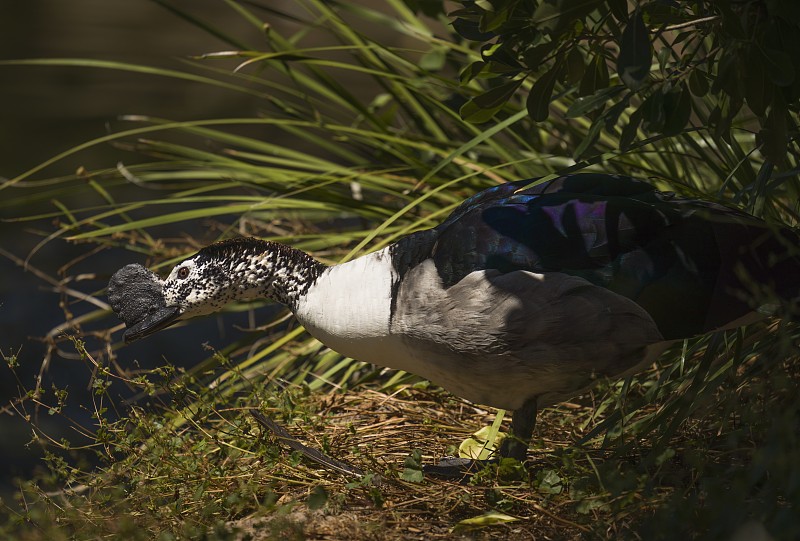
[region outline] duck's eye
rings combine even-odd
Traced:
[[[182,267],[178,269],[178,271],[177,275],[179,279],[184,279],[188,277],[189,273],[189,269],[186,267]]]

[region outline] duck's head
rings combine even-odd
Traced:
[[[129,342],[153,334],[182,320],[217,312],[230,302],[265,297],[289,304],[297,293],[304,290],[303,284],[317,275],[321,265],[302,252],[280,244],[251,238],[237,238],[216,243],[208,246],[176,265],[160,286],[161,295],[152,301],[145,315],[140,314],[127,319],[121,315],[129,327],[124,339]],[[124,284],[125,288],[131,289],[146,287],[151,289],[158,287],[142,280],[137,285],[131,282]]]
[[[237,275],[233,273],[237,268],[241,269],[249,263],[246,259],[226,259],[222,257],[211,257],[201,252],[183,261],[174,267],[163,283],[162,290],[166,307],[177,307],[178,319],[186,319],[219,311],[224,305],[240,297],[235,283]]]

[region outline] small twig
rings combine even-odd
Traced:
[[[366,474],[363,470],[351,465],[328,456],[316,449],[306,446],[300,442],[290,434],[281,426],[274,421],[263,414],[258,410],[253,408],[249,410],[258,423],[269,430],[277,436],[279,440],[313,461],[323,466],[346,476],[354,476],[360,479],[364,478]],[[380,478],[376,475],[372,482],[380,483]]]
[[[573,527],[581,531],[586,533],[590,533],[591,529],[586,527],[582,525],[559,516],[549,511],[540,505],[535,503],[531,503],[531,507],[535,510],[547,516],[553,520],[568,526]]]
[[[719,19],[719,16],[716,15],[707,17],[693,20],[682,23],[677,24],[668,26],[663,29],[666,31],[670,31],[684,28],[697,25],[701,23],[708,22]]]
[[[64,282],[50,276],[44,272],[26,262],[12,253],[0,247],[0,255],[10,260],[18,266],[30,272],[39,278],[53,286],[53,292],[62,293],[76,299],[88,302],[104,310],[110,310],[110,306],[106,303],[97,299],[92,296],[65,286]]]

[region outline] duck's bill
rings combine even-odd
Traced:
[[[180,315],[180,309],[176,306],[170,307],[161,307],[149,313],[140,321],[126,330],[123,336],[125,342],[129,343],[157,332],[178,322]]]

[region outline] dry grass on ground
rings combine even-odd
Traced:
[[[304,460],[296,466],[278,465],[275,474],[285,479],[286,491],[277,503],[300,502],[286,514],[245,518],[235,524],[256,539],[272,539],[277,528],[298,534],[298,539],[404,540],[409,539],[557,539],[575,538],[592,531],[592,516],[576,514],[573,501],[568,497],[557,500],[540,493],[528,482],[510,477],[506,480],[498,479],[496,469],[476,479],[448,480],[427,476],[422,483],[407,482],[399,478],[405,459],[413,449],[425,449],[422,455],[424,464],[434,464],[443,456],[453,454],[455,446],[479,428],[492,423],[494,413],[437,391],[405,389],[390,395],[375,391],[328,395],[321,401],[314,426],[293,426],[290,431],[300,440],[331,455],[383,476],[379,485],[362,484],[323,469],[312,462]],[[563,426],[565,411],[573,422],[591,413],[590,409],[571,404],[542,414],[536,448],[531,451],[534,478],[537,468],[550,468],[548,458],[554,448],[567,446],[577,438],[577,433]],[[460,521],[481,516],[499,507],[511,522],[476,528],[457,525]],[[317,483],[325,487],[329,499],[324,509],[310,510],[306,502]]]
[[[127,419],[107,425],[104,435],[108,458],[100,470],[80,471],[55,460],[53,477],[27,490],[22,524],[12,532],[19,540],[200,538],[226,540],[308,539],[353,541],[435,539],[680,539],[688,535],[727,539],[740,523],[756,521],[778,529],[790,527],[796,514],[800,483],[796,483],[797,422],[800,404],[796,391],[800,376],[796,353],[772,361],[756,354],[725,373],[714,363],[707,373],[720,376],[707,392],[689,393],[696,379],[673,377],[656,384],[668,368],[653,371],[621,391],[624,382],[608,382],[566,404],[540,412],[526,472],[516,463],[489,468],[469,479],[447,480],[428,476],[414,483],[405,466],[414,451],[421,451],[423,464],[431,464],[454,452],[460,441],[492,422],[496,414],[434,388],[405,386],[390,394],[362,386],[346,392],[313,392],[297,385],[281,391],[255,386],[222,403],[206,385],[178,410],[167,400],[165,413],[134,407]],[[381,477],[381,483],[350,478],[324,468],[292,451],[256,423],[247,409],[257,404],[302,443]],[[626,430],[603,430],[585,447],[575,444],[619,411],[626,411]],[[671,395],[688,394],[687,410]],[[661,393],[655,401],[642,399],[651,389]],[[701,363],[702,350],[687,362]]]

